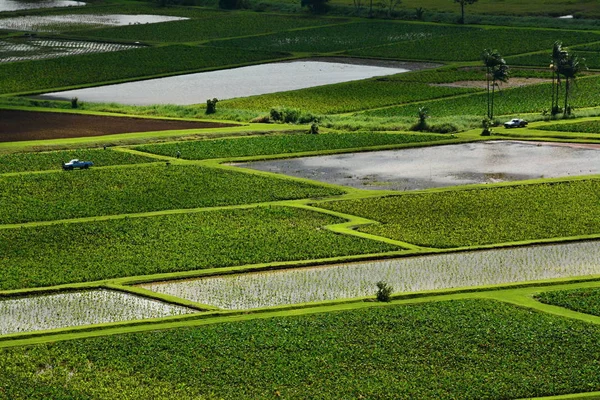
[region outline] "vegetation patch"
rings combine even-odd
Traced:
[[[399,43],[405,44],[418,39],[442,36],[451,36],[467,30],[478,33],[479,29],[450,26],[443,26],[431,24],[419,24],[398,22],[370,21],[317,28],[282,32],[264,36],[226,40],[218,42],[219,46],[234,47],[248,49],[293,52],[299,52],[322,53],[364,48],[386,44]],[[403,58],[399,56],[395,58]]]
[[[600,316],[600,288],[587,288],[583,289],[579,289],[558,291],[549,291],[540,293],[535,296],[535,298],[543,303],[566,308],[579,312]]]
[[[478,89],[468,88],[455,88],[436,86],[422,83],[404,82],[399,80],[383,77],[372,79],[333,85],[322,86],[305,89],[224,101],[221,106],[228,108],[257,110],[264,112],[269,110],[273,107],[290,107],[317,114],[329,114],[342,113],[363,110],[392,105],[445,97],[474,92]]]
[[[380,221],[381,225],[371,225],[359,228],[361,231],[419,245],[438,248],[448,248],[527,240],[595,234],[600,233],[600,204],[598,200],[600,180],[582,180],[569,182],[561,182],[480,189],[446,191],[332,202],[318,203],[320,207]]]
[[[0,230],[0,290],[47,286],[112,278],[273,262],[314,259],[399,250],[397,246],[346,235],[336,234],[324,228],[325,225],[345,222],[339,218],[300,209],[279,207],[259,207],[247,209],[234,209],[140,218],[127,218],[93,222],[62,224],[25,228]]]
[[[243,13],[225,13],[214,15],[209,19],[197,19],[157,24],[141,24],[114,28],[96,29],[88,31],[79,31],[78,35],[89,37],[142,41],[153,41],[175,43],[204,41],[210,39],[214,39],[262,34],[270,33],[285,30],[339,23],[344,21],[334,19],[299,17],[269,14]]]
[[[439,100],[433,100],[407,105],[396,106],[362,112],[358,115],[377,117],[408,116],[415,116],[419,107],[426,107],[430,115],[438,117],[451,116],[481,115],[485,113],[486,105],[486,93],[477,93],[471,95]],[[550,109],[551,97],[551,83],[532,85],[503,90],[501,85],[495,96],[495,115],[511,115],[525,113],[542,112]],[[600,97],[596,95],[600,90],[600,77],[590,77],[577,80],[569,96],[569,102],[576,112],[577,108],[600,106]],[[560,95],[564,96],[564,88]]]
[[[340,149],[349,149],[410,143],[429,142],[448,139],[447,136],[427,134],[420,135],[376,133],[368,133],[323,134],[319,135],[297,134],[249,137],[244,137],[232,139],[206,140],[144,145],[135,147],[138,150],[161,155],[172,156],[180,152],[181,158],[194,160],[284,154]]]
[[[8,398],[58,398],[84,394],[91,397],[128,397],[188,399],[202,397],[237,398],[404,398],[435,399],[527,398],[600,390],[600,368],[597,363],[599,326],[541,313],[489,300],[465,300],[404,306],[391,306],[291,317],[282,317],[87,339],[82,339],[0,350],[0,385]]]
[[[204,47],[196,47],[181,45],[149,47],[117,52],[80,55],[51,59],[0,64],[0,75],[4,77],[0,89],[0,94],[37,91],[41,92],[46,89],[69,87],[71,86],[154,75],[221,67],[228,65],[236,65],[280,58],[282,54],[269,53],[260,51],[228,50]],[[111,68],[98,68],[98,65],[109,65]]]
[[[559,34],[552,30],[507,28],[477,29],[470,28],[452,35],[426,37],[402,43],[371,48],[364,46],[360,49],[350,51],[349,54],[364,57],[374,57],[404,59],[446,61],[472,61],[480,59],[482,50],[486,48],[497,49],[502,55],[511,55],[547,49],[551,49],[555,40],[560,40],[565,43],[574,44],[596,41],[600,40],[600,35],[588,32],[563,31]]]
[[[593,121],[587,121],[575,123],[554,124],[536,127],[536,129],[549,131],[568,132],[596,133],[600,133],[600,120],[595,120]]]
[[[154,162],[156,159],[135,154],[117,151],[98,149],[82,149],[80,150],[70,150],[47,152],[15,153],[13,154],[0,154],[0,174],[4,173],[34,171],[56,170],[61,168],[62,164],[72,159],[79,159],[93,162],[95,167]]]
[[[0,199],[0,222],[5,224],[52,220],[175,209],[221,206],[334,195],[339,195],[343,191],[310,184],[215,168],[161,164],[136,168],[95,169],[18,175],[0,177],[0,192],[4,194]]]

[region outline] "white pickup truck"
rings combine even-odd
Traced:
[[[73,159],[66,163],[63,163],[62,168],[65,170],[72,170],[76,168],[85,169],[89,168],[89,167],[94,165],[91,161],[81,161],[77,159]]]

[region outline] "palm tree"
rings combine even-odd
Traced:
[[[560,66],[568,55],[568,51],[562,49],[562,44],[560,41],[556,41],[553,46],[551,63],[550,67],[552,70],[552,99],[551,114],[556,115],[559,111],[559,88],[561,84],[560,75],[560,71],[559,73]]]
[[[482,53],[481,57],[486,70],[487,96],[487,117],[493,120],[493,99],[495,92],[496,81],[506,82],[508,78],[508,67],[505,61],[497,50],[485,49]]]
[[[490,119],[493,120],[494,112],[494,101],[495,87],[498,86],[498,82],[507,82],[509,78],[509,67],[505,63],[504,59],[501,59],[502,63],[497,66],[497,67],[493,69],[492,74],[492,89],[491,104],[491,108]]]
[[[568,54],[562,61],[559,66],[559,73],[564,76],[565,80],[565,98],[564,103],[563,118],[570,114],[570,107],[568,104],[568,99],[570,92],[571,88],[571,84],[575,81],[576,77],[582,70],[587,69],[585,65],[585,59],[581,59],[576,55],[572,54]]]

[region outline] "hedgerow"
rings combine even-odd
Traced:
[[[195,71],[203,69],[248,63],[279,58],[283,55],[258,51],[228,50],[205,47],[196,47],[181,45],[149,47],[110,53],[90,54],[42,60],[0,64],[0,74],[3,78],[0,88],[0,94],[33,91],[108,81],[184,71]],[[98,68],[98,65],[107,65],[111,68]]]
[[[264,155],[285,154],[301,152],[351,148],[357,148],[386,145],[435,141],[447,139],[447,136],[426,134],[420,135],[373,133],[346,133],[342,134],[328,134],[314,135],[302,134],[267,136],[245,137],[230,139],[192,141],[138,146],[134,149],[155,154],[166,155],[172,155],[180,151],[182,158],[196,160],[216,158],[242,157]]]
[[[554,316],[489,300],[460,300],[405,306],[390,306],[299,316],[281,317],[86,339],[81,339],[0,350],[0,386],[7,398],[62,398],[83,396],[97,398],[234,398],[249,399],[279,397],[294,399],[385,398],[444,399],[529,398],[600,390],[600,367],[597,363],[599,326]]]
[[[0,177],[0,191],[3,195],[0,199],[0,223],[16,223],[86,217],[115,214],[202,207],[210,207],[342,194],[340,190],[304,183],[232,171],[196,166],[166,165],[162,164],[138,168],[93,169]]]
[[[600,189],[600,180],[577,181],[430,193],[412,194],[375,198],[320,203],[319,207],[373,219],[382,223],[358,228],[361,231],[429,247],[446,248],[549,238],[574,236],[600,233],[600,204],[597,200]]]
[[[135,154],[110,150],[96,149],[82,149],[78,150],[68,150],[48,152],[39,152],[0,154],[0,174],[2,173],[49,170],[60,169],[63,163],[75,158],[92,161],[95,167],[154,162],[156,159]]]
[[[581,289],[554,291],[549,291],[540,293],[535,296],[536,299],[544,303],[561,307],[584,313],[600,316],[600,288],[583,288]]]
[[[342,219],[304,210],[279,207],[258,207],[260,208],[223,210],[139,218],[134,218],[0,230],[0,271],[0,290],[45,286],[131,276],[282,261],[301,260],[399,250],[396,246],[346,235],[339,235],[324,229],[325,225],[344,222]]]

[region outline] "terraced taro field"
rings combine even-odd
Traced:
[[[164,303],[116,291],[100,290],[90,291],[72,292],[34,296],[12,299],[0,300],[0,335],[37,331],[88,325],[182,315],[196,312],[196,310]]]
[[[417,292],[431,290],[492,285],[591,275],[600,275],[600,243],[593,241],[548,246],[528,247],[403,258],[362,263],[257,273],[142,285],[145,289],[227,309],[246,309],[371,296],[375,291],[377,282],[386,282],[393,287],[395,293]]]
[[[35,60],[73,55],[121,51],[137,48],[140,46],[132,45],[126,45],[111,43],[59,40],[29,39],[7,39],[5,40],[0,40],[0,62],[10,62],[30,60]]]
[[[475,15],[485,2],[465,6],[467,24],[457,24],[459,3],[442,15],[430,4],[403,3],[386,10],[376,3],[369,19],[365,4],[333,4],[328,13],[313,15],[297,4],[244,2],[244,10],[223,10],[208,2],[160,6],[155,2],[96,2],[79,8],[1,11],[8,2],[0,2],[0,388],[0,399],[124,398],[139,399],[449,399],[600,398],[600,295],[600,167],[599,163],[600,79],[596,72],[599,37],[596,21],[584,13],[567,22],[544,15]],[[590,60],[567,81],[564,67],[557,93],[548,57],[557,40],[569,56],[576,50]],[[509,66],[509,79],[487,92],[489,72],[480,59],[484,48],[497,49]],[[495,125],[489,137],[480,135],[489,100],[498,124],[515,117],[529,120],[529,126],[511,130]],[[87,169],[63,171],[61,165],[72,158],[94,163]],[[569,86],[567,116],[550,114],[553,95],[563,106]],[[574,14],[568,5],[547,6],[560,15]],[[106,91],[101,99],[86,98],[80,90]],[[506,0],[493,6],[522,10],[515,0]],[[208,82],[191,80],[194,73],[209,77]],[[114,88],[131,87],[124,95]]]

